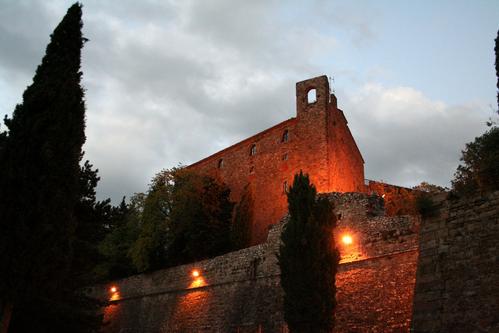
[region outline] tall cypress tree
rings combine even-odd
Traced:
[[[78,301],[74,296],[74,286],[70,284],[72,254],[76,228],[75,207],[81,197],[79,164],[82,154],[82,146],[85,141],[85,116],[84,93],[80,83],[82,74],[80,70],[81,50],[85,41],[82,35],[81,4],[73,4],[54,31],[41,64],[37,68],[32,84],[24,91],[22,104],[17,105],[11,119],[4,119],[8,132],[3,141],[0,182],[0,261],[2,265],[0,272],[0,294],[4,302],[14,306],[10,332],[25,332],[29,331],[46,332],[87,332],[84,322],[93,317],[81,318],[74,309],[87,304],[87,300]]]
[[[497,37],[495,40],[495,49],[494,47],[495,53],[495,65],[497,81],[496,85],[497,87],[497,97],[498,107],[497,112],[499,115],[499,29],[497,33]]]
[[[335,277],[339,258],[339,254],[335,247],[333,232],[336,221],[331,202],[325,198],[316,199],[316,189],[310,182],[309,177],[301,172],[295,175],[293,184],[288,193],[288,204],[290,217],[281,236],[282,244],[280,248],[279,261],[281,272],[281,285],[284,291],[284,316],[291,333],[321,333],[331,332],[334,326],[335,288]]]

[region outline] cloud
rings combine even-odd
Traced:
[[[416,89],[409,87],[386,87],[370,82],[357,91],[348,92],[344,101],[346,117],[350,120],[350,126],[366,162],[366,177],[406,186],[413,186],[424,180],[441,185],[448,186],[459,161],[460,153],[465,144],[484,132],[488,109],[479,103],[451,106],[439,101],[432,100]]]
[[[295,115],[295,82],[326,73],[332,67],[330,59],[338,50],[346,54],[350,46],[365,47],[377,39],[376,28],[378,15],[371,15],[345,4],[320,0],[307,4],[285,3],[274,1],[131,1],[106,1],[88,0],[83,7],[84,35],[91,40],[84,46],[82,59],[83,83],[86,89],[87,129],[86,157],[100,170],[101,181],[98,190],[99,198],[112,197],[115,203],[123,196],[144,190],[155,172],[181,163],[189,164]],[[364,73],[336,65],[335,74],[352,82],[351,90],[337,95],[365,158],[367,176],[409,186],[422,179],[441,184],[448,180],[457,163],[460,148],[479,133],[483,122],[475,111],[484,109],[479,105],[450,106],[430,99],[410,87],[383,87],[375,82],[362,86]],[[0,14],[0,44],[5,52],[0,52],[0,113],[11,113],[41,59],[50,34],[70,3],[57,1],[13,1],[3,5]],[[371,67],[374,78],[387,69],[379,67]]]

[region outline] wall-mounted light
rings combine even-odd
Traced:
[[[348,245],[352,244],[353,243],[353,239],[351,235],[346,234],[342,236],[341,240],[343,244]]]
[[[205,279],[202,276],[200,270],[196,269],[195,269],[191,271],[190,275],[192,278],[192,280],[189,286],[189,288],[196,288],[201,287],[206,285]]]
[[[120,299],[120,294],[117,286],[114,285],[109,288],[110,295],[111,293],[110,299],[111,301],[115,301]]]

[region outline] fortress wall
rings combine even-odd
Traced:
[[[453,201],[440,201],[440,215],[422,220],[420,240],[420,251],[414,300],[413,330],[418,333],[431,332],[499,332],[499,192]]]
[[[110,323],[104,329],[105,333],[144,332],[286,332],[282,309],[282,291],[276,254],[278,250],[281,230],[285,224],[285,218],[281,223],[273,226],[265,243],[204,261],[131,277],[95,288],[102,300],[114,299],[104,309],[105,319]],[[336,204],[336,214],[343,215],[337,227],[356,231],[356,243],[340,248],[343,258],[337,275],[338,303],[336,318],[337,328],[334,332],[407,332],[410,319],[417,255],[417,233],[407,233],[419,220],[410,217],[391,218],[383,216],[378,197],[355,193],[338,194],[327,194]],[[396,230],[389,240],[382,237],[385,230]],[[191,273],[193,269],[198,269],[202,279],[192,278]],[[117,286],[119,294],[113,295],[108,289],[113,285]],[[375,234],[366,236],[375,230],[379,230]],[[403,244],[404,248],[394,245]]]

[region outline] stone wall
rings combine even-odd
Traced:
[[[101,299],[111,301],[104,309],[105,319],[109,324],[104,328],[104,333],[162,332],[286,332],[282,309],[282,292],[276,254],[278,250],[281,230],[285,224],[285,220],[273,226],[265,243],[204,261],[131,277],[95,288]],[[417,230],[420,221],[414,217],[387,217],[383,215],[380,197],[357,193],[326,194],[336,205],[336,213],[340,218],[336,237],[342,258],[337,277],[337,292],[336,332],[408,332],[417,258]],[[347,231],[353,235],[353,244],[341,244],[341,236]],[[117,293],[108,292],[112,285],[117,287]],[[192,276],[193,269],[201,273],[197,278]]]
[[[499,332],[499,191],[488,195],[453,201],[440,201],[440,215],[422,221],[420,239],[420,253],[414,302],[413,327],[414,332]]]

